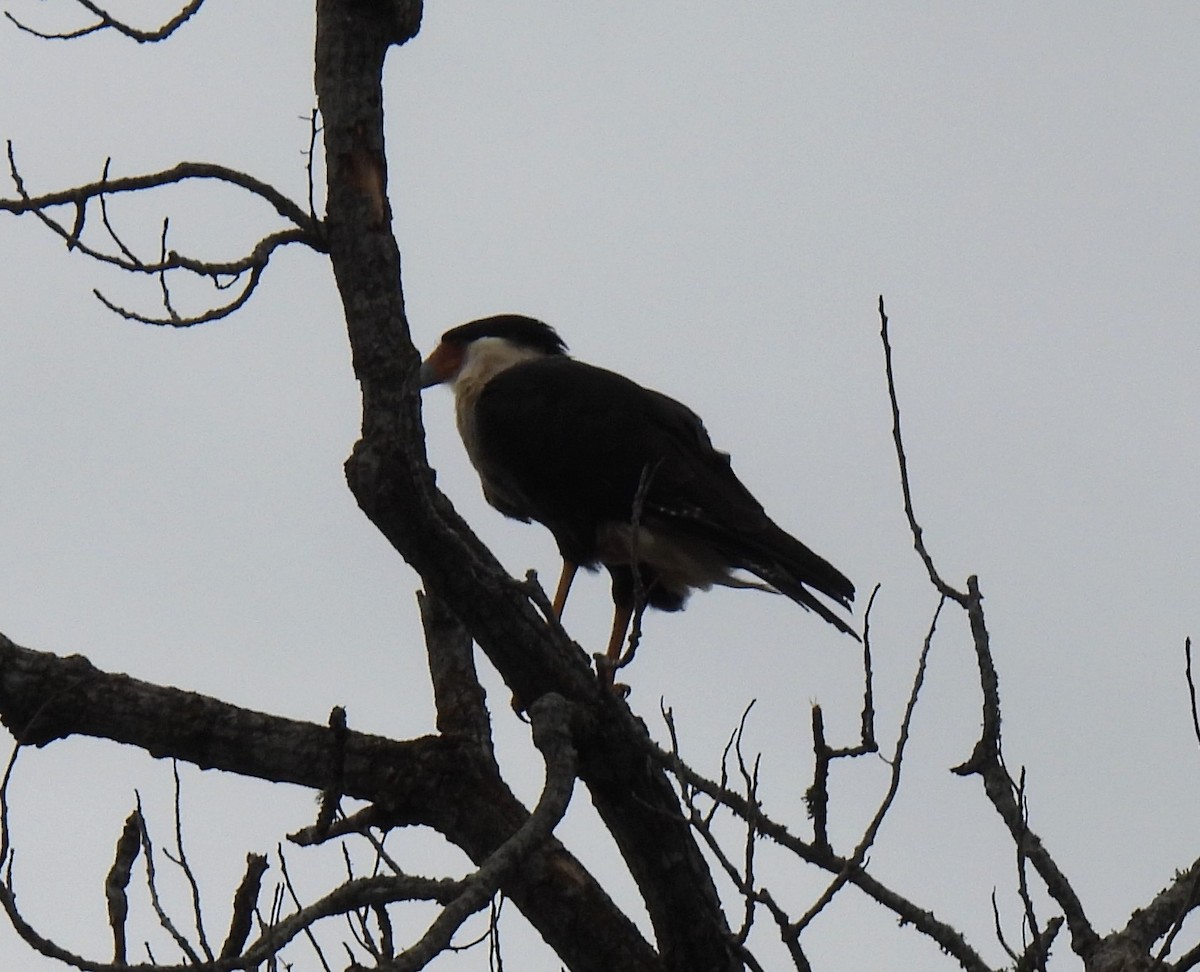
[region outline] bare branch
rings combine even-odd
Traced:
[[[1029,934],[1029,943],[1025,955],[1027,966],[1037,972],[1045,972],[1046,953],[1039,950],[1042,933],[1028,884],[1027,857],[1024,838],[1016,840],[1017,862],[1018,894],[1023,906],[1025,925]],[[1022,819],[1023,835],[1027,836],[1029,832],[1028,825],[1029,816],[1025,785],[1026,777],[1024,767],[1020,771],[1017,789],[1017,797]]]
[[[240,954],[251,931],[254,912],[261,888],[261,882],[268,866],[267,857],[259,854],[248,854],[246,860],[246,871],[235,893],[231,911],[230,927],[220,952],[220,959],[229,959]]]
[[[1177,936],[1181,931],[1186,920],[1190,914],[1200,903],[1200,870],[1196,870],[1193,864],[1191,886],[1191,892],[1180,903],[1178,913],[1169,929],[1163,937],[1155,959],[1156,965],[1162,965],[1169,954]]]
[[[1129,940],[1142,955],[1148,953],[1152,944],[1167,935],[1159,956],[1164,956],[1185,918],[1200,905],[1200,859],[1196,859],[1187,870],[1177,873],[1174,880],[1143,908],[1136,910],[1124,928],[1110,937]]]
[[[746,945],[758,905],[765,905],[777,921],[782,917],[785,926],[788,917],[775,903],[768,892],[755,887],[755,858],[759,834],[753,822],[744,821],[746,828],[741,867],[737,865],[713,832],[712,823],[720,804],[714,801],[705,813],[698,804],[697,791],[680,781],[681,796],[689,823],[700,836],[725,874],[742,898],[744,908],[742,925],[733,936],[732,942],[740,958],[756,969],[761,967]],[[753,705],[753,700],[743,712],[738,728],[732,733],[722,754],[720,787],[725,788],[728,782],[728,765],[732,753],[736,756],[744,790],[743,799],[756,808],[762,808],[757,794],[758,782],[758,760],[752,772],[747,768],[742,749],[742,741],[747,718]],[[664,708],[663,713],[671,739],[674,753],[678,756],[678,741],[672,711]]]
[[[476,673],[471,636],[442,600],[420,590],[417,598],[425,639],[436,712],[436,726],[443,735],[469,740],[487,760],[494,762],[490,718],[486,705],[486,696]]]
[[[80,733],[129,743],[151,752],[270,781],[286,781],[322,791],[332,778],[329,728],[247,710],[197,695],[103,672],[78,655],[68,659],[21,648],[0,634],[0,719],[24,744],[35,745]],[[520,827],[529,814],[475,747],[434,736],[399,742],[350,731],[346,740],[345,795],[375,803],[382,825],[424,824],[438,830],[475,860],[482,863]],[[573,968],[598,972],[611,968],[652,972],[662,965],[644,937],[578,860],[551,836],[515,869],[504,873],[504,892]],[[11,887],[0,886],[0,907],[7,909],[17,930],[34,949],[79,968],[97,969],[101,967],[41,939],[17,911]],[[352,907],[413,898],[405,888],[435,888],[429,883],[403,886],[371,885]],[[274,938],[265,938],[237,960],[215,962],[215,972],[267,961]],[[588,914],[599,940],[580,940],[576,924],[580,913]],[[7,853],[7,823],[0,790],[0,863]],[[448,898],[456,895],[449,885],[438,885]],[[342,898],[321,906],[333,908]]]
[[[870,632],[872,610],[881,585],[876,584],[871,593],[865,611],[862,641],[864,677],[864,694],[861,721],[861,745],[857,751],[843,749],[840,754],[855,755],[876,752],[879,747],[875,737],[873,693],[873,675]]]
[[[141,314],[118,305],[106,297],[97,289],[93,289],[94,296],[111,311],[125,319],[156,326],[188,327],[223,319],[231,315],[246,303],[257,287],[266,266],[265,262],[252,267],[245,287],[234,300],[227,304],[191,317],[180,317],[168,306],[169,317],[163,318],[156,318]],[[265,245],[269,245],[271,250],[283,243],[296,241],[292,239],[279,239],[291,235],[296,231],[286,231],[261,242],[256,248],[256,253]]]
[[[883,297],[879,297],[878,308],[881,324],[881,337],[885,359],[885,373],[893,421],[893,437],[899,468],[905,512],[913,539],[915,548],[926,568],[931,582],[940,594],[964,606],[966,602],[966,595],[947,584],[940,576],[924,542],[923,531],[916,518],[913,506],[905,451],[902,438],[900,412],[895,383],[892,361],[892,351],[889,338],[888,323]]]
[[[994,932],[999,943],[1005,952],[1014,964],[1019,960],[1016,952],[1010,947],[1004,934],[997,896],[996,888],[992,889],[991,900]]]
[[[6,10],[4,15],[19,29],[41,39],[50,40],[68,40],[77,39],[103,30],[110,29],[139,43],[157,42],[167,38],[198,12],[205,0],[191,0],[173,17],[159,28],[148,30],[137,29],[117,19],[91,0],[75,0],[78,4],[99,19],[94,24],[64,33],[48,33],[37,30],[24,24]]]
[[[944,595],[939,601],[923,644],[892,759],[889,786],[880,805],[855,849],[833,881],[802,917],[791,926],[789,933],[798,939],[804,930],[826,906],[843,886],[850,880],[853,873],[861,868],[899,789],[903,759],[918,698],[924,680],[928,657],[939,617],[946,600]]]
[[[148,889],[152,906],[163,929],[167,931],[191,965],[200,965],[201,959],[183,934],[179,931],[161,903],[158,892],[153,847],[142,809],[140,795],[137,795],[137,812],[143,820],[139,832],[144,854]]]
[[[489,908],[489,969],[493,972],[502,972],[504,967],[500,935],[500,921],[504,900],[503,895],[498,895],[492,902]]]
[[[828,783],[832,754],[825,737],[823,712],[819,705],[814,704],[812,708],[812,722],[814,761],[814,773],[813,782],[805,792],[805,800],[809,814],[813,821],[814,841],[815,846],[826,848],[830,846],[828,838],[828,806],[829,800]]]
[[[316,917],[298,922],[297,932],[305,936],[316,955],[324,972],[333,972],[326,959],[322,948],[312,930],[312,926],[316,921]],[[297,910],[294,918],[309,911],[302,906],[297,892],[289,874],[286,858],[281,845],[277,850],[278,857],[285,888]],[[355,885],[355,881],[348,881],[340,887],[345,888]],[[351,905],[347,908],[339,909],[343,913],[358,905]],[[268,929],[267,936],[271,935],[274,929]],[[272,950],[272,954],[277,953],[278,948]]]
[[[849,882],[896,915],[902,923],[910,924],[955,958],[967,972],[991,972],[990,968],[957,929],[888,887],[861,868],[850,868],[848,860],[817,844],[804,841],[743,797],[697,773],[683,761],[677,749],[673,752],[665,751],[647,739],[644,745],[652,757],[670,770],[682,788],[689,788],[705,794],[743,819],[753,823],[757,830],[801,859],[835,875],[847,872]],[[759,891],[759,899],[770,909],[772,905],[768,894]]]
[[[163,305],[171,320],[176,320],[180,317],[172,305],[166,269],[161,269],[158,273],[159,282]],[[159,261],[160,265],[165,264],[168,256],[167,240],[169,229],[169,219],[164,217],[160,241],[160,256]]]
[[[522,863],[537,846],[547,839],[566,811],[576,777],[576,756],[570,729],[571,706],[561,697],[551,693],[535,701],[528,710],[533,728],[534,741],[543,755],[546,769],[545,783],[537,805],[529,817],[511,838],[502,845],[470,876],[463,881],[454,900],[449,902],[421,939],[390,962],[378,965],[378,972],[414,972],[424,967],[435,956],[446,949],[453,935],[468,917],[483,908],[494,896],[507,872]]]
[[[306,154],[306,165],[308,192],[308,206],[309,216],[314,225],[319,224],[319,218],[316,211],[316,193],[314,169],[317,152],[317,141],[321,131],[319,120],[319,109],[314,107],[310,114],[310,139]]]
[[[192,180],[215,181],[235,186],[259,197],[272,206],[279,215],[305,234],[303,241],[325,253],[321,239],[320,222],[276,188],[246,173],[216,163],[182,162],[169,169],[147,174],[110,179],[107,174],[108,162],[101,181],[36,196],[28,194],[16,165],[13,145],[10,139],[7,144],[10,173],[18,192],[17,199],[0,199],[0,210],[19,215],[41,211],[61,205],[82,205],[93,199],[179,184]]]
[[[164,851],[165,855],[180,868],[189,886],[193,910],[194,925],[200,946],[210,962],[215,958],[207,940],[202,918],[201,898],[199,884],[187,858],[183,843],[182,800],[178,761],[173,759],[172,766],[174,793],[173,803],[174,807],[174,833],[176,845],[177,858]]]
[[[823,712],[818,704],[813,706],[812,715],[814,762],[813,782],[805,793],[805,801],[814,824],[814,841],[817,846],[828,847],[828,782],[832,761],[837,758],[852,758],[877,752],[879,747],[875,737],[875,722],[870,630],[871,613],[880,587],[878,583],[872,591],[865,613],[862,639],[864,680],[863,706],[861,716],[860,741],[856,746],[835,749],[829,746],[825,738]]]
[[[110,238],[131,265],[140,265],[140,261],[118,235],[109,217],[107,197],[104,193],[96,197],[100,207],[103,224]],[[102,181],[107,182],[112,160],[109,156],[105,161],[102,172]],[[85,213],[88,199],[76,204],[79,209]],[[13,171],[16,178],[11,146],[10,144],[9,152],[10,156],[10,167]],[[82,224],[82,218],[78,222]]]
[[[1024,953],[1015,963],[1013,972],[1038,972],[1045,969],[1045,965],[1050,953],[1050,948],[1064,922],[1063,917],[1056,915],[1048,921],[1044,930],[1037,936],[1033,937]]]
[[[1182,955],[1173,965],[1174,972],[1188,972],[1192,969],[1200,966],[1200,943]]]
[[[386,960],[394,956],[394,938],[392,925],[386,906],[378,905],[372,908],[380,931],[379,958]]]
[[[1200,742],[1200,714],[1197,707],[1197,693],[1193,675],[1191,638],[1187,637],[1185,641],[1185,671],[1189,694],[1191,712],[1194,731],[1198,742]]]
[[[315,834],[321,839],[328,835],[335,818],[340,812],[340,804],[344,783],[347,738],[349,734],[346,710],[341,706],[335,706],[330,712],[328,719],[332,746],[331,770],[329,783],[322,790],[317,820],[314,827]]]
[[[113,863],[104,883],[108,907],[109,921],[114,941],[114,951],[113,964],[118,965],[125,964],[127,959],[126,923],[128,912],[127,889],[131,878],[133,865],[140,850],[142,821],[139,810],[134,810],[127,819],[117,844]]]
[[[18,199],[0,199],[0,209],[19,214],[32,213],[49,229],[64,240],[70,250],[77,251],[98,262],[137,274],[157,275],[166,317],[148,316],[121,306],[96,289],[93,293],[107,309],[126,319],[159,326],[185,327],[223,319],[241,308],[255,291],[270,260],[277,248],[299,242],[321,252],[323,248],[321,223],[269,185],[246,174],[222,166],[203,163],[183,163],[162,172],[120,179],[109,179],[110,160],[106,160],[101,181],[35,197],[29,194],[16,164],[12,141],[7,144],[10,172],[18,193]],[[158,260],[145,260],[137,256],[114,229],[108,210],[108,196],[181,183],[190,179],[217,180],[251,192],[270,203],[280,215],[294,224],[291,228],[277,231],[259,240],[248,254],[236,260],[216,261],[189,257],[167,248],[168,220],[163,221]],[[166,274],[180,270],[209,280],[216,290],[227,290],[245,277],[243,287],[231,301],[193,316],[180,315],[173,307]],[[81,239],[88,204],[94,200],[100,205],[102,224],[119,252],[111,253],[88,244]],[[51,216],[48,211],[62,205],[73,206],[75,216],[70,227]]]
[[[964,605],[968,614],[983,695],[983,725],[981,736],[968,760],[952,771],[959,775],[980,775],[985,792],[1007,827],[1014,842],[1021,847],[1045,884],[1048,891],[1062,910],[1072,935],[1072,947],[1078,955],[1085,956],[1099,943],[1099,937],[1085,914],[1082,903],[1068,880],[1036,834],[1029,829],[1016,794],[1016,787],[1002,762],[1000,735],[1001,715],[998,677],[990,647],[990,638],[983,611],[983,599],[976,576],[968,577],[968,594]]]

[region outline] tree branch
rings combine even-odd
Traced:
[[[21,648],[0,634],[0,721],[24,745],[43,745],[78,733],[130,744],[158,757],[171,757],[272,782],[289,782],[322,792],[335,778],[340,764],[342,793],[375,804],[380,826],[426,825],[437,830],[481,864],[523,826],[529,815],[474,744],[447,737],[427,737],[401,742],[351,731],[336,745],[330,728],[243,709],[204,696],[101,671],[79,655],[65,658]],[[501,887],[574,972],[600,972],[620,967],[635,972],[662,972],[661,962],[633,925],[577,859],[551,836],[501,881]],[[586,915],[594,933],[583,939],[576,933],[581,915]],[[50,955],[74,965],[70,952]]]
[[[916,518],[913,506],[906,455],[902,438],[900,412],[895,383],[889,334],[889,323],[881,294],[878,303],[878,311],[881,322],[881,340],[884,352],[886,380],[893,421],[893,439],[899,467],[904,506],[915,548],[926,568],[930,581],[939,593],[965,607],[966,595],[952,587],[942,579],[924,542],[923,531]]]
[[[209,163],[183,163],[162,172],[117,179],[108,178],[110,160],[106,161],[100,181],[37,196],[29,195],[15,160],[13,144],[8,142],[9,168],[18,196],[14,199],[0,199],[0,210],[20,215],[32,213],[48,228],[65,241],[69,250],[80,252],[91,259],[136,274],[158,275],[166,317],[149,316],[120,306],[97,289],[92,292],[105,307],[123,318],[147,324],[183,327],[214,321],[231,315],[250,299],[277,248],[300,242],[321,253],[325,248],[321,223],[273,187],[237,170]],[[164,219],[159,259],[147,260],[137,256],[115,231],[108,212],[109,196],[143,191],[193,180],[213,180],[238,187],[268,202],[292,227],[265,236],[242,258],[224,261],[202,260],[183,255],[167,246],[168,222]],[[226,290],[245,277],[245,283],[233,300],[196,315],[181,316],[172,305],[166,274],[179,270],[210,280],[217,290]],[[99,205],[102,223],[118,252],[107,252],[82,240],[89,205],[94,201]],[[48,211],[59,206],[73,206],[74,216],[70,226],[52,217]]]
[[[564,814],[570,799],[575,778],[576,758],[569,727],[570,707],[561,697],[548,694],[528,709],[534,729],[534,739],[545,760],[546,776],[542,794],[533,812],[515,833],[489,856],[475,873],[462,881],[456,897],[448,903],[429,928],[421,940],[389,962],[377,966],[378,972],[417,972],[447,947],[454,933],[468,917],[483,908],[498,890],[504,877],[527,860],[534,850],[547,839]],[[368,972],[360,966],[352,966],[353,972]]]
[[[148,30],[137,29],[117,19],[91,0],[75,0],[79,5],[100,19],[94,24],[65,33],[49,33],[40,31],[26,25],[6,10],[4,15],[19,29],[40,39],[49,40],[70,40],[80,38],[103,30],[110,29],[140,43],[158,42],[169,37],[197,12],[205,0],[191,0],[173,17],[159,28]]]
[[[28,194],[16,164],[13,143],[9,139],[7,146],[10,174],[18,193],[18,198],[0,198],[0,210],[19,215],[38,212],[61,205],[81,206],[94,199],[174,185],[193,180],[221,182],[244,190],[264,200],[284,219],[303,232],[305,242],[322,252],[320,224],[312,215],[273,186],[246,173],[216,163],[182,162],[169,169],[140,175],[116,178],[105,176],[99,181],[36,196]]]
[[[705,859],[681,815],[675,794],[662,770],[646,761],[641,743],[646,731],[622,704],[600,689],[583,653],[542,619],[520,583],[509,577],[436,488],[426,459],[416,376],[420,359],[410,337],[400,288],[400,254],[392,233],[384,146],[382,68],[388,48],[415,32],[420,10],[417,4],[368,5],[319,0],[315,75],[327,158],[327,235],[330,256],[345,312],[355,371],[363,392],[363,433],[345,467],[349,485],[363,511],[401,555],[421,574],[428,592],[447,602],[526,707],[550,691],[587,706],[594,715],[589,736],[575,735],[581,776],[641,891],[667,967],[692,971],[735,969],[739,963],[731,954],[730,933]]]
[[[834,853],[829,847],[806,842],[745,798],[701,775],[685,763],[678,752],[667,752],[647,740],[647,751],[655,761],[666,767],[685,785],[703,793],[744,820],[754,825],[757,830],[802,860],[835,875],[847,873],[849,882],[896,915],[902,923],[910,924],[955,958],[967,972],[991,972],[991,968],[956,929],[882,883],[863,869],[851,867],[848,859]]]

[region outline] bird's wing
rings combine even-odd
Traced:
[[[853,597],[853,585],[836,569],[776,525],[733,472],[728,455],[714,448],[699,416],[684,405],[618,374],[567,358],[533,360],[504,370],[489,382],[477,401],[475,419],[486,489],[505,495],[516,513],[543,522],[555,535],[563,554],[580,563],[594,563],[595,530],[604,521],[630,522],[642,486],[641,522],[679,536],[701,540],[728,560],[730,566],[748,569],[805,606],[826,614],[803,586],[807,584],[844,605]]]
[[[487,493],[504,496],[509,508],[501,511],[538,520],[553,531],[564,554],[577,562],[594,565],[596,527],[607,520],[628,520],[642,468],[657,456],[653,445],[646,442],[643,415],[652,393],[620,375],[563,357],[532,360],[506,369],[490,380],[476,401],[474,419],[481,474]]]
[[[713,448],[705,433],[703,445],[682,448],[662,464],[663,478],[660,491],[651,491],[646,502],[675,529],[704,540],[727,557],[732,565],[749,570],[785,594],[843,628],[838,620],[831,617],[803,586],[811,587],[847,607],[854,596],[854,585],[836,568],[772,521],[757,500],[734,473],[728,455]]]

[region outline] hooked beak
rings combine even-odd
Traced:
[[[430,359],[426,359],[422,364],[419,371],[420,388],[424,389],[440,383],[445,379],[439,376],[433,363]]]
[[[453,379],[462,365],[463,350],[459,345],[440,343],[423,362],[419,371],[420,387],[424,389]]]

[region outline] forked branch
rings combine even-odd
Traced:
[[[174,16],[160,27],[147,30],[134,27],[115,17],[102,7],[90,0],[75,0],[81,7],[97,18],[95,23],[66,32],[44,32],[30,26],[17,19],[11,12],[5,11],[5,16],[19,29],[38,38],[46,40],[72,40],[105,30],[112,30],[139,43],[150,43],[165,40],[198,12],[205,0],[191,0]]]
[[[0,198],[0,209],[17,215],[32,214],[65,242],[69,250],[77,251],[98,262],[135,274],[156,275],[159,279],[165,316],[151,316],[124,308],[97,290],[93,293],[110,310],[127,319],[155,325],[188,326],[225,318],[244,305],[256,288],[272,256],[280,247],[299,242],[317,251],[326,252],[321,221],[271,185],[237,170],[210,163],[183,163],[159,172],[120,178],[109,177],[110,160],[106,160],[100,180],[54,192],[32,195],[27,189],[10,140],[7,147],[10,174],[17,193],[15,198]],[[169,221],[163,220],[159,255],[151,260],[137,255],[116,230],[110,217],[109,204],[111,198],[180,184],[195,180],[216,182],[243,190],[269,204],[291,226],[264,236],[242,258],[220,261],[199,259],[177,252],[168,242]],[[167,275],[177,271],[208,280],[218,292],[242,284],[233,299],[196,315],[181,315],[174,309]],[[97,211],[109,244],[105,246],[84,240],[89,214]],[[59,218],[55,212],[66,207],[70,218]]]

